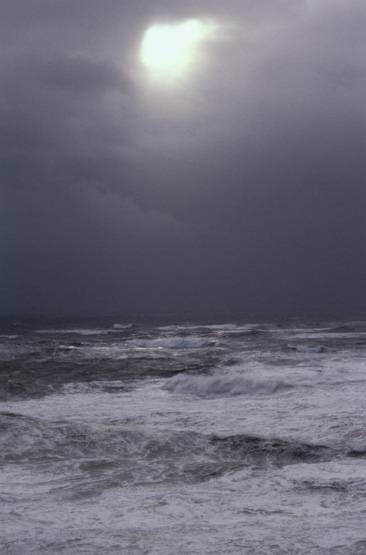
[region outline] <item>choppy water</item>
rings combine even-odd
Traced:
[[[6,554],[219,554],[366,554],[366,323],[178,325],[161,326],[110,324],[28,325],[20,322],[1,326],[0,339],[0,552]]]

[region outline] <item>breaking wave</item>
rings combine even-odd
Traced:
[[[100,464],[115,464],[119,469],[134,473],[135,480],[150,479],[154,476],[158,479],[204,479],[255,464],[266,465],[276,464],[280,466],[302,462],[312,462],[330,460],[334,455],[333,450],[325,446],[313,445],[290,441],[239,434],[231,436],[206,435],[191,431],[157,432],[140,431],[123,427],[100,426],[96,428],[74,423],[58,422],[46,422],[40,419],[9,412],[0,412],[0,461],[6,462],[69,461],[75,461],[82,470]]]

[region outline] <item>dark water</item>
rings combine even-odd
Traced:
[[[0,330],[0,487],[1,553],[17,554],[40,553],[163,553],[364,553],[366,501],[366,326],[365,322],[254,324],[204,324],[150,325],[90,321],[86,322],[4,322]]]

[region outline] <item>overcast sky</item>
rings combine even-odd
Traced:
[[[173,312],[177,315],[214,313],[268,316],[349,314],[366,312],[366,1],[357,0],[1,0],[0,11],[0,314],[49,313],[120,314]],[[181,21],[194,18],[216,22],[216,32],[200,45],[199,62],[176,84],[151,82],[138,56],[144,30],[154,24]]]

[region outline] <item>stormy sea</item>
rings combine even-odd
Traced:
[[[0,551],[2,555],[41,554],[159,554],[366,554],[366,322],[317,322],[196,324],[138,324],[104,320],[81,322],[3,322],[0,332]]]

